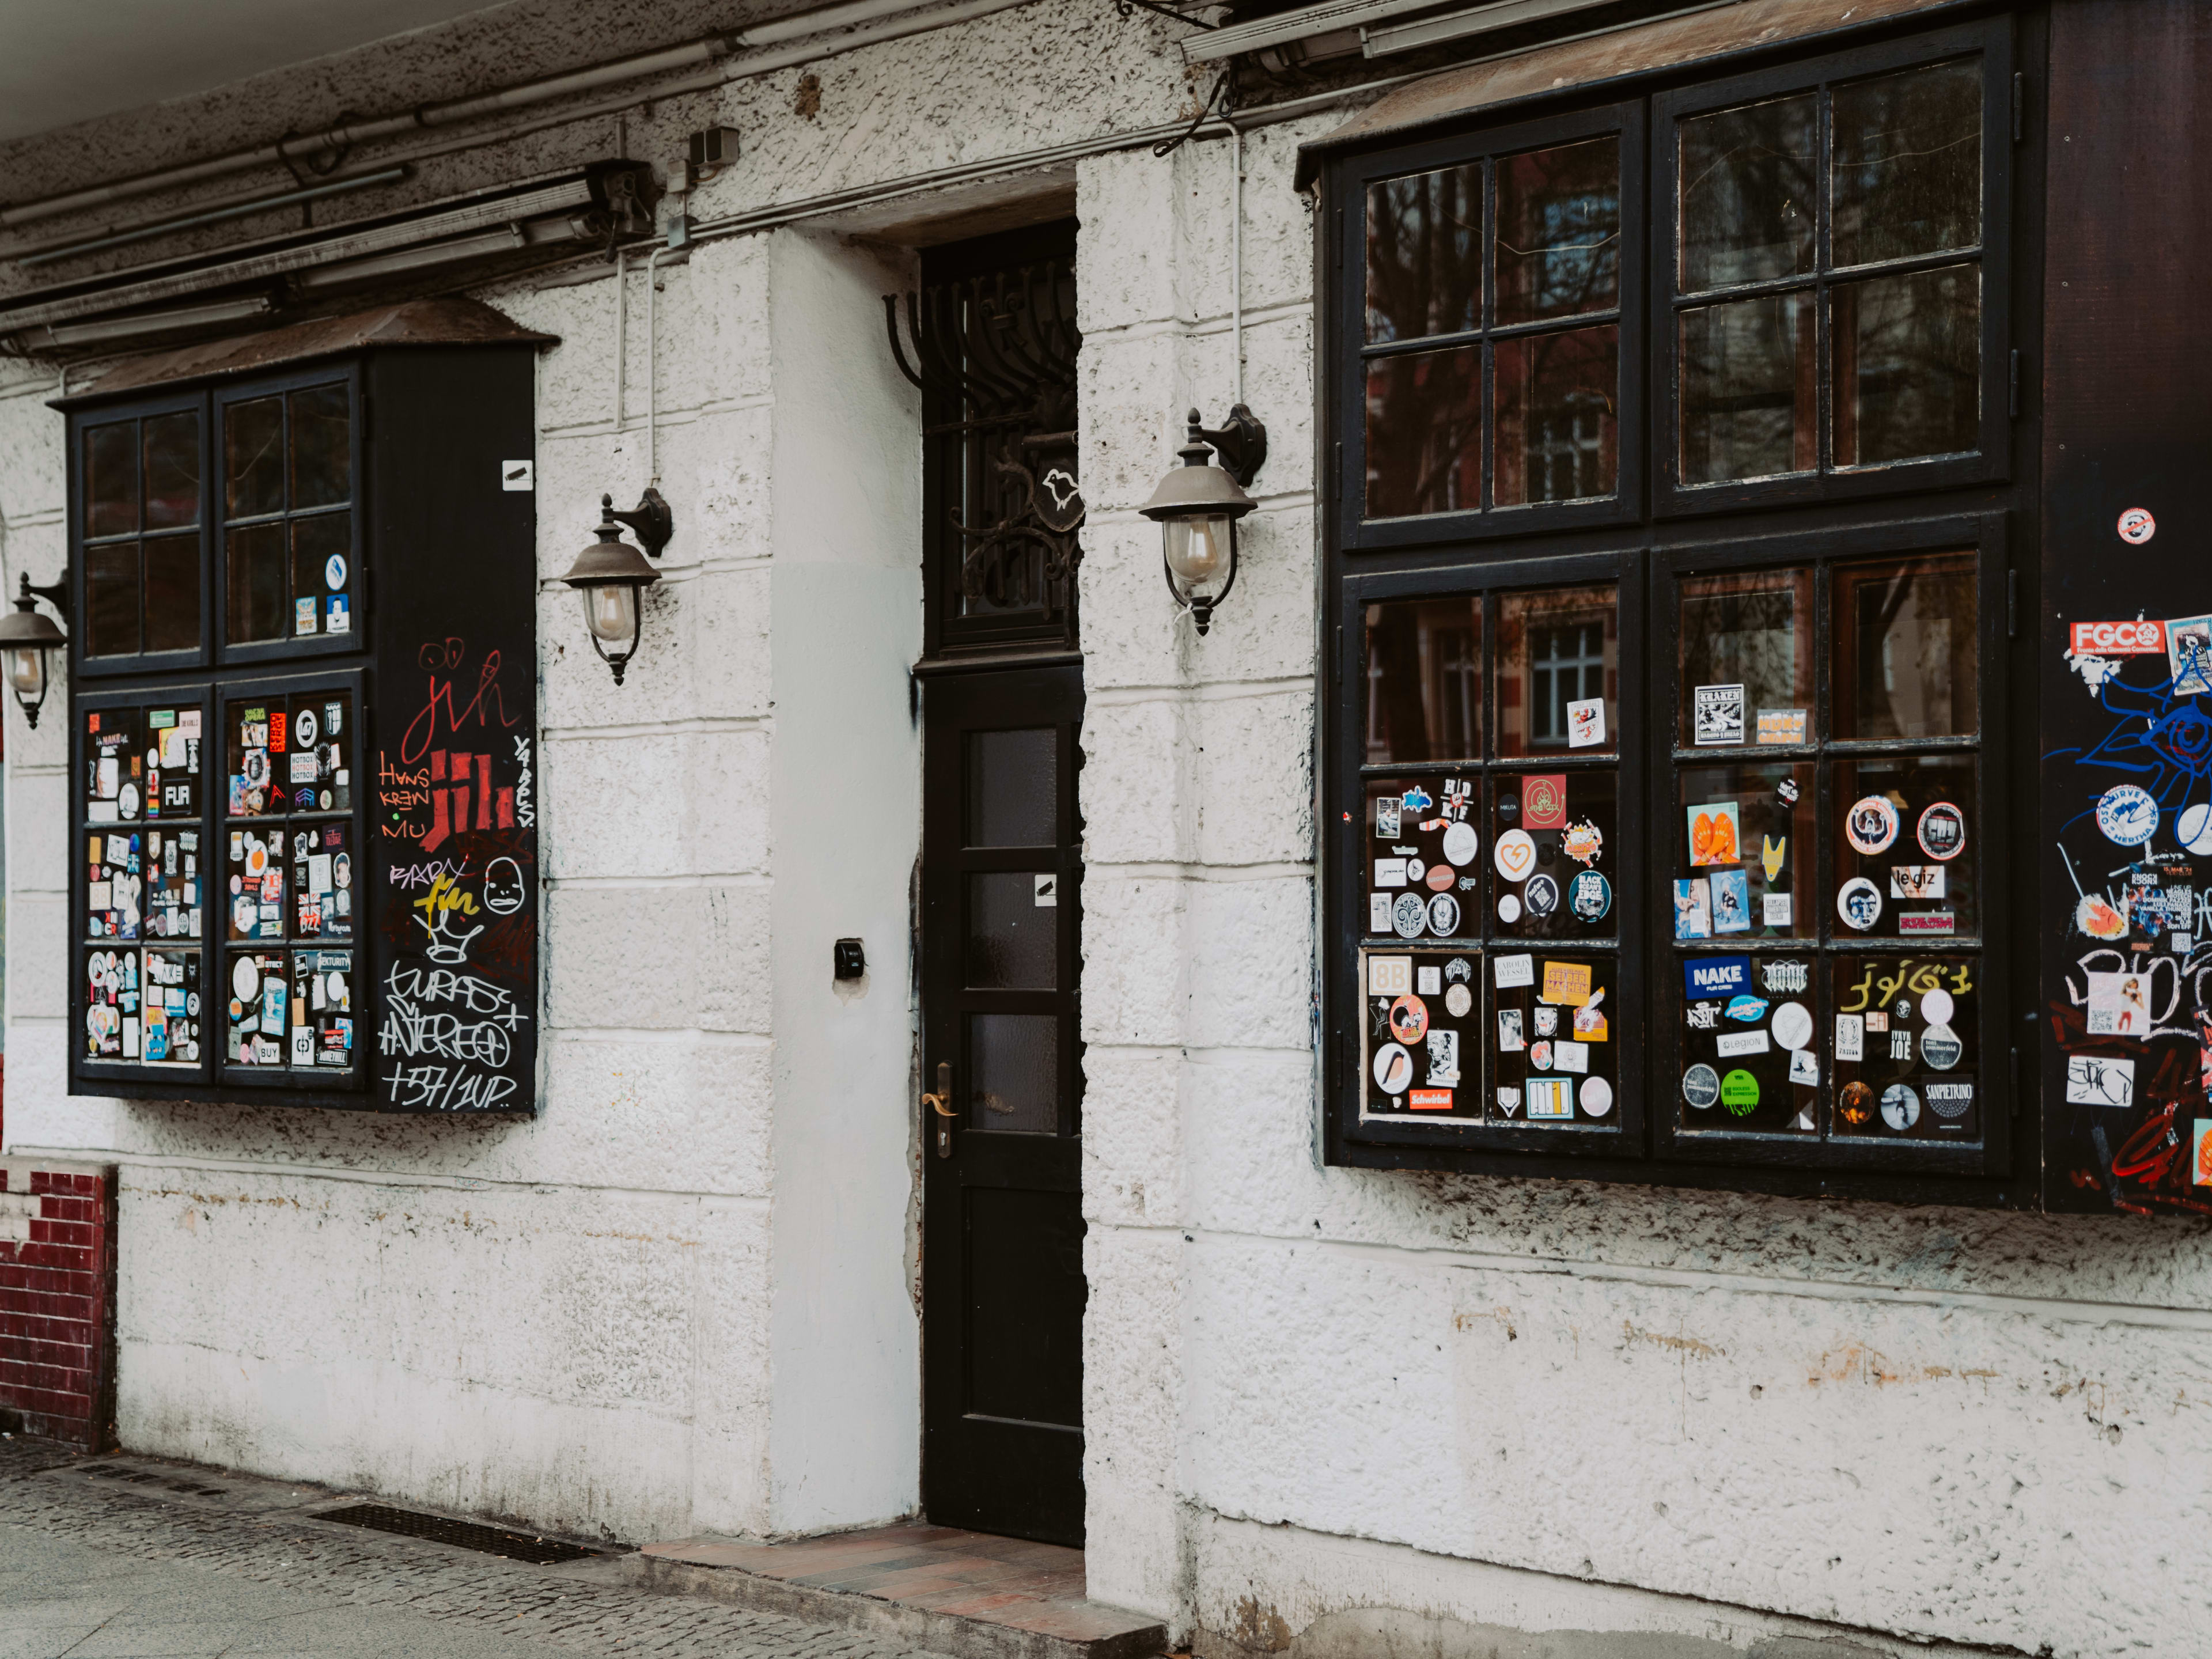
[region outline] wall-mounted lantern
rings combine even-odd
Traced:
[[[588,632],[597,652],[611,667],[617,685],[623,684],[626,666],[636,653],[641,631],[641,589],[660,580],[660,572],[622,537],[624,525],[634,530],[648,555],[656,560],[672,535],[672,512],[657,490],[647,488],[635,509],[618,513],[612,508],[611,495],[602,495],[603,520],[597,529],[597,539],[583,550],[562,580],[581,592]]]
[[[1188,410],[1187,444],[1179,451],[1184,463],[1164,477],[1140,513],[1161,524],[1164,536],[1164,562],[1168,585],[1178,605],[1191,612],[1198,634],[1206,634],[1212,613],[1234,586],[1237,562],[1236,521],[1257,506],[1244,489],[1264,461],[1267,451],[1266,428],[1243,404],[1233,406],[1227,426],[1218,430],[1203,428],[1198,409]]]
[[[46,588],[35,588],[23,573],[15,611],[0,618],[0,659],[4,659],[6,677],[25,714],[28,726],[34,730],[50,679],[48,653],[67,644],[64,631],[36,608],[36,596],[43,595],[66,616],[67,581]]]

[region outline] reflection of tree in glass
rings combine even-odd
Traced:
[[[1797,646],[1800,611],[1793,576],[1784,576],[1780,586],[1771,577],[1711,578],[1685,585],[1680,619],[1683,705],[1687,709],[1690,690],[1698,685],[1743,684],[1748,710],[1805,707],[1798,689],[1801,665]]]
[[[1378,182],[1368,190],[1366,337],[1370,343],[1469,331],[1478,325],[1480,295],[1478,239],[1481,207],[1481,173],[1477,164]]]
[[[1498,166],[1498,214],[1497,321],[1503,325],[1610,309],[1618,302],[1620,210],[1618,140],[1607,138],[1503,159]]]

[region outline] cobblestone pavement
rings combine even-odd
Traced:
[[[629,1589],[609,1559],[544,1568],[307,1518],[301,1510],[342,1495],[131,1456],[100,1461],[161,1477],[139,1484],[88,1474],[68,1449],[20,1437],[0,1440],[0,1659],[112,1659],[117,1656],[318,1656],[318,1659],[547,1659],[575,1654],[763,1659],[928,1659],[881,1638],[808,1625],[790,1618]],[[172,1493],[170,1479],[221,1494]]]

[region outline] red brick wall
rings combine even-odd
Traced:
[[[0,1426],[102,1450],[113,1444],[115,1170],[109,1166],[19,1157],[0,1159]]]

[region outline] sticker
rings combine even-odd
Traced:
[[[1448,895],[1439,895],[1429,900],[1427,907],[1428,923],[1431,932],[1439,936],[1449,936],[1456,932],[1461,918],[1460,907],[1456,899]]]
[[[1609,911],[1612,902],[1612,891],[1609,882],[1604,875],[1594,871],[1584,871],[1573,878],[1569,884],[1568,902],[1572,913],[1586,924],[1601,921]]]
[[[1394,841],[1401,835],[1401,804],[1395,799],[1378,799],[1375,804],[1376,838]]]
[[[1594,821],[1586,819],[1570,822],[1566,826],[1560,847],[1568,857],[1587,866],[1594,866],[1602,854],[1603,835]]]
[[[1392,1042],[1378,1048],[1372,1061],[1372,1074],[1376,1085],[1385,1093],[1395,1096],[1405,1091],[1412,1080],[1413,1066],[1411,1055],[1402,1046]]]
[[[1795,1085],[1817,1085],[1819,1082],[1818,1060],[1809,1049],[1797,1048],[1790,1051],[1789,1081]]]
[[[1741,867],[1715,872],[1710,878],[1712,929],[1716,935],[1747,932],[1753,927],[1749,914],[1747,872]]]
[[[1463,866],[1474,860],[1479,853],[1480,838],[1472,824],[1463,822],[1449,823],[1443,833],[1442,848],[1444,859],[1452,866]]]
[[[1391,901],[1389,894],[1382,892],[1374,892],[1370,895],[1370,910],[1368,931],[1371,933],[1388,933],[1393,931],[1391,918]]]
[[[1890,897],[1923,901],[1945,897],[1945,866],[1939,865],[1903,865],[1892,866],[1889,874]]]
[[[1404,808],[1418,814],[1433,805],[1433,798],[1417,784],[1403,793],[1400,798]]]
[[[1764,988],[1770,993],[1805,993],[1809,988],[1809,970],[1807,963],[1801,960],[1769,962],[1763,966]]]
[[[1498,956],[1494,958],[1494,983],[1500,988],[1529,986],[1534,984],[1534,957],[1528,954]]]
[[[1747,993],[1738,994],[1729,999],[1724,1007],[1724,1017],[1742,1024],[1755,1024],[1765,1018],[1771,1004],[1765,999]]]
[[[1887,1012],[1876,1010],[1866,1012],[1864,1016],[1865,1028],[1869,1033],[1887,1033],[1889,1028]]]
[[[326,559],[324,572],[326,588],[334,592],[344,589],[348,571],[347,560],[343,554],[333,553]],[[303,742],[313,739],[302,738]]]
[[[1528,915],[1534,919],[1547,916],[1557,909],[1559,901],[1559,891],[1556,881],[1549,875],[1539,873],[1529,878],[1524,890],[1525,904]]]
[[[1547,1040],[1540,1040],[1534,1042],[1528,1050],[1530,1066],[1540,1070],[1550,1070],[1553,1065],[1553,1042]]]
[[[1495,1091],[1497,1103],[1500,1110],[1509,1117],[1514,1115],[1520,1109],[1522,1091],[1517,1086],[1498,1087]]]
[[[1694,746],[1740,745],[1744,742],[1746,698],[1744,684],[1696,686],[1692,693],[1692,728]]]
[[[1777,839],[1762,836],[1761,866],[1767,881],[1770,884],[1777,881],[1786,856],[1787,837]]]
[[[1900,826],[1896,809],[1885,796],[1867,795],[1856,801],[1846,814],[1845,834],[1852,847],[1863,856],[1874,856],[1884,851],[1895,842]]]
[[[2114,1036],[2140,1038],[2148,1036],[2150,1023],[2142,976],[2130,972],[2090,972],[2087,974],[2086,1030],[2089,1036]]]
[[[1768,927],[1789,928],[1793,926],[1793,895],[1787,893],[1768,893],[1762,896],[1762,924]]]
[[[1568,730],[1567,742],[1570,749],[1601,745],[1607,737],[1603,699],[1571,700],[1565,705]]]
[[[1713,1066],[1699,1062],[1689,1067],[1683,1076],[1681,1087],[1684,1099],[1692,1109],[1705,1109],[1716,1103],[1720,1095],[1720,1082]]]
[[[1739,861],[1739,804],[1733,800],[1705,803],[1685,808],[1690,851],[1689,861],[1693,867],[1734,864]]]
[[[1719,1099],[1735,1116],[1747,1115],[1759,1104],[1759,1091],[1757,1079],[1750,1072],[1740,1068],[1730,1070],[1720,1082]]]
[[[1412,992],[1412,972],[1413,958],[1407,956],[1372,956],[1366,958],[1367,988],[1370,995],[1395,997]]]
[[[1418,995],[1409,993],[1398,996],[1389,1012],[1389,1024],[1391,1035],[1400,1042],[1408,1044],[1418,1042],[1427,1032],[1429,1019],[1426,1006]]]
[[[1835,1057],[1838,1061],[1859,1062],[1863,1059],[1863,1020],[1859,1014],[1840,1014],[1836,1017]]]
[[[1531,830],[1553,830],[1565,827],[1567,805],[1566,780],[1565,775],[1524,775],[1521,781],[1524,828]]]
[[[534,459],[506,460],[501,463],[501,483],[503,491],[532,491],[534,488]]]
[[[2074,623],[2070,627],[2069,654],[2117,656],[2165,653],[2167,645],[2165,626],[2161,622],[2138,620],[2131,622]]]
[[[1785,777],[1777,784],[1775,792],[1778,798],[1784,803],[1793,805],[1798,800],[1800,793],[1799,787],[1794,780]]]
[[[1559,1008],[1556,1006],[1540,1006],[1530,1011],[1534,1035],[1541,1037],[1553,1036],[1558,1034]]]
[[[1948,801],[1935,803],[1923,811],[1917,823],[1917,838],[1924,854],[1940,861],[1948,861],[1958,856],[1966,843],[1966,829],[1963,814],[1959,807]]]
[[[1443,994],[1444,1004],[1449,1015],[1455,1018],[1464,1018],[1469,1012],[1473,1000],[1471,992],[1466,985],[1455,983],[1448,988]]]
[[[2117,531],[2121,538],[2131,545],[2141,545],[2148,542],[2155,533],[2156,527],[2154,517],[2147,508],[2131,507],[2122,511],[2117,521]]]
[[[1565,1078],[1529,1079],[1527,1085],[1527,1117],[1533,1121],[1554,1121],[1571,1120],[1574,1113],[1571,1081]]]
[[[1838,1111],[1845,1122],[1855,1127],[1865,1126],[1871,1120],[1874,1109],[1873,1090],[1865,1082],[1855,1081],[1845,1085],[1838,1097]]]
[[[2157,804],[2147,791],[2131,783],[2113,786],[2101,796],[2095,809],[2098,826],[2106,837],[2119,845],[2133,847],[2146,844],[2154,834],[2160,818]]]
[[[319,729],[315,714],[310,709],[304,709],[299,712],[293,723],[293,732],[296,744],[304,748],[312,747],[316,742]]]
[[[1449,865],[1438,864],[1427,867],[1424,878],[1426,886],[1433,892],[1444,892],[1451,887],[1455,878],[1455,872]]]
[[[1378,859],[1375,860],[1373,885],[1378,889],[1398,888],[1407,885],[1407,860],[1400,857]]]
[[[1678,939],[1702,939],[1711,936],[1712,920],[1706,883],[1703,878],[1677,879],[1674,884],[1674,937]]]
[[[1847,925],[1861,933],[1870,929],[1879,921],[1883,902],[1881,896],[1872,882],[1863,877],[1854,877],[1838,891],[1837,913]]]
[[[1750,958],[1747,956],[1699,956],[1686,958],[1684,964],[1686,995],[1692,1000],[1724,997],[1750,989]]]
[[[2201,616],[2180,620],[2169,620],[2166,624],[2169,662],[2173,678],[2172,693],[2176,696],[2212,693],[2212,616]]]
[[[2193,1124],[2192,1158],[2192,1184],[2201,1186],[2212,1185],[2212,1121],[2199,1119]]]
[[[1544,965],[1543,981],[1539,1000],[1545,1003],[1577,1008],[1590,1000],[1592,986],[1592,969],[1589,964],[1546,961]]]
[[[1428,905],[1418,894],[1407,893],[1399,896],[1393,905],[1392,918],[1394,930],[1401,937],[1409,939],[1419,936],[1425,927]]]
[[[240,957],[233,963],[233,994],[242,1003],[253,1001],[259,995],[260,982],[255,958],[249,957]]]
[[[2078,902],[2075,921],[2081,932],[2091,937],[2107,939],[2123,938],[2129,933],[2126,917],[2103,896],[2096,894],[2085,894]]]
[[[1925,1105],[1940,1119],[1954,1120],[1963,1117],[1971,1108],[1974,1085],[1969,1082],[1929,1082],[1922,1085]]]
[[[1602,1118],[1609,1113],[1613,1103],[1613,1094],[1610,1083],[1602,1077],[1588,1078],[1579,1087],[1579,1105],[1585,1115],[1594,1119]]]
[[[1523,830],[1514,829],[1498,836],[1493,843],[1493,860],[1498,874],[1508,881],[1519,882],[1526,877],[1536,862],[1536,848],[1532,837]]]
[[[2065,1095],[2066,1103],[2127,1109],[2134,1103],[2135,1061],[2095,1055],[2069,1055],[2068,1060]]]
[[[1764,745],[1802,745],[1807,742],[1808,711],[1803,709],[1762,709],[1757,716],[1756,742]]]
[[[1813,1014],[1801,1003],[1793,1000],[1783,1003],[1775,1009],[1770,1029],[1778,1044],[1785,1050],[1796,1051],[1808,1048],[1815,1030]]]
[[[1954,1016],[1955,1006],[1952,994],[1939,988],[1927,992],[1922,998],[1921,1009],[1923,1018],[1932,1025],[1948,1024]]]
[[[1763,1030],[1739,1032],[1723,1032],[1716,1038],[1716,1051],[1722,1058],[1738,1057],[1770,1053],[1771,1047],[1768,1033]]]
[[[1033,872],[1033,908],[1056,908],[1057,873]]]
[[[1500,1010],[1498,1014],[1498,1047],[1500,1052],[1521,1052],[1525,1048],[1523,1012],[1518,1009]]]
[[[1949,1071],[1957,1065],[1963,1054],[1963,1045],[1948,1024],[1929,1024],[1921,1032],[1919,1041],[1922,1058],[1929,1066],[1939,1071]]]
[[[1449,1088],[1428,1088],[1412,1090],[1407,1098],[1410,1110],[1450,1110],[1453,1104],[1453,1090]]]
[[[1884,1122],[1893,1130],[1900,1132],[1909,1129],[1917,1122],[1920,1114],[1920,1101],[1915,1091],[1905,1084],[1892,1084],[1883,1092],[1881,1098],[1880,1111]]]
[[[1572,1012],[1571,1028],[1575,1038],[1588,1042],[1605,1042],[1609,1040],[1608,1021],[1601,1008],[1606,993],[1600,989],[1585,1003]]]
[[[1950,935],[1955,932],[1955,916],[1949,912],[1908,912],[1900,914],[1896,920],[1899,935]]]
[[[1522,910],[1522,902],[1517,895],[1509,892],[1501,896],[1498,901],[1497,910],[1501,922],[1510,924],[1516,922],[1520,919]]]
[[[1406,873],[1408,884],[1414,884],[1421,882],[1426,872],[1426,865],[1419,858],[1408,858],[1406,861]]]
[[[319,607],[316,599],[311,596],[295,600],[295,635],[313,635],[318,631]]]
[[[1413,991],[1424,996],[1442,994],[1442,971],[1437,966],[1424,964],[1416,969],[1416,982]]]
[[[1553,1044],[1553,1064],[1559,1071],[1585,1076],[1589,1071],[1589,1045],[1583,1042],[1563,1039]]]

